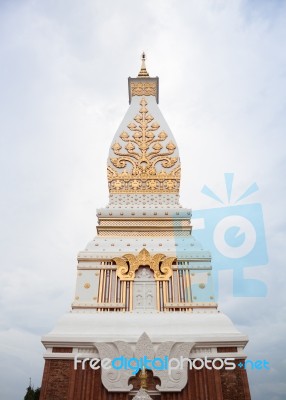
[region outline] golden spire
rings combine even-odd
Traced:
[[[138,77],[149,77],[149,74],[146,69],[145,62],[146,57],[144,51],[142,54],[142,63],[141,68],[139,72]]]
[[[144,366],[143,367],[139,374],[140,383],[140,387],[143,389],[146,389],[147,387],[147,378],[148,376]]]

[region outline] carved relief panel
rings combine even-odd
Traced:
[[[135,274],[134,285],[133,297],[134,311],[156,311],[156,283],[154,277],[153,271],[148,267],[140,267]]]

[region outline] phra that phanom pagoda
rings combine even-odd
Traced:
[[[78,255],[76,291],[71,310],[60,319],[53,330],[41,339],[45,349],[45,364],[40,400],[127,400],[136,399],[171,400],[250,400],[247,375],[245,369],[236,367],[230,370],[219,364],[232,357],[236,365],[245,360],[244,348],[249,339],[237,330],[229,318],[220,311],[214,297],[212,275],[211,255],[192,235],[191,210],[180,205],[179,198],[181,165],[176,141],[159,108],[159,79],[148,74],[143,53],[141,69],[137,77],[128,79],[129,107],[112,141],[107,162],[107,175],[110,204],[97,210],[97,234]],[[123,359],[174,360],[191,359],[196,367],[190,368],[190,363],[186,360],[179,369],[154,368],[153,364],[145,365],[136,372],[127,368],[103,368],[104,359]],[[101,368],[93,369],[87,362],[83,369],[80,362],[75,366],[75,359],[80,360],[95,358],[101,360]],[[206,356],[212,366],[201,364]]]

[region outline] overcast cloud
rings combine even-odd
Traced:
[[[269,258],[269,265],[248,269],[244,273],[266,282],[268,295],[262,298],[239,298],[232,295],[232,270],[221,274],[220,307],[251,340],[246,350],[250,359],[268,359],[272,371],[249,371],[252,398],[259,400],[282,400],[286,397],[285,369],[285,282],[285,200],[286,52],[286,2],[282,0],[208,0],[202,1],[132,0],[61,0],[1,0],[0,5],[0,69],[1,279],[0,299],[1,313],[0,329],[1,369],[0,380],[1,396],[7,400],[22,400],[31,377],[35,386],[40,385],[43,367],[41,336],[51,330],[60,316],[69,309],[74,294],[77,254],[96,233],[96,209],[107,204],[106,158],[112,138],[128,106],[127,76],[137,76],[142,49],[147,53],[147,68],[152,76],[160,76],[160,107],[173,132],[179,146],[182,165],[181,204],[197,209],[218,206],[211,200],[199,192],[205,183],[220,194],[224,193],[223,173],[232,171],[235,175],[234,194],[240,194],[255,181],[260,189],[246,201],[262,203]]]

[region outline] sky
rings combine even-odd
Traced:
[[[96,234],[96,209],[108,204],[106,161],[110,143],[128,107],[127,77],[137,76],[142,50],[146,53],[149,74],[160,78],[160,107],[177,141],[182,165],[181,204],[194,210],[209,209],[219,206],[214,200],[202,194],[201,189],[205,184],[222,197],[225,192],[224,173],[234,173],[233,195],[237,197],[255,182],[260,189],[245,200],[245,204],[258,203],[262,206],[268,256],[267,264],[243,268],[245,275],[263,281],[268,289],[264,297],[235,297],[232,291],[232,269],[220,273],[219,305],[241,331],[250,336],[246,351],[250,360],[267,359],[270,363],[271,371],[248,371],[253,400],[283,400],[286,394],[285,327],[285,192],[286,60],[286,2],[282,0],[176,0],[103,0],[0,0],[0,202],[1,224],[0,337],[1,395],[7,400],[23,399],[30,376],[35,387],[40,386],[43,368],[41,336],[49,332],[61,316],[70,309],[75,290],[77,254]]]

